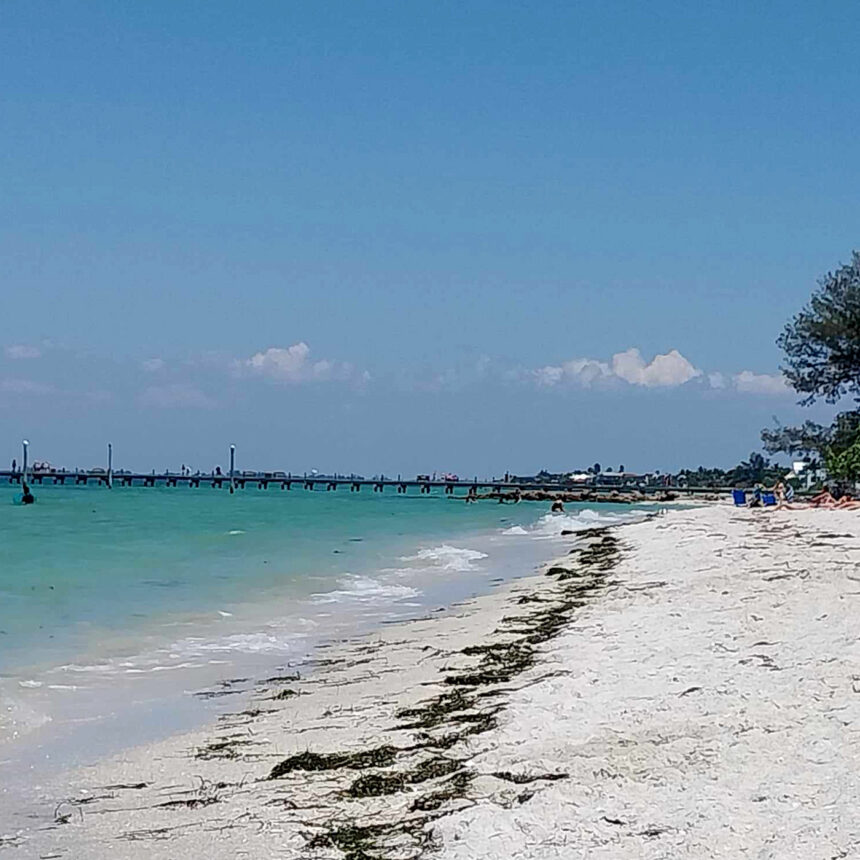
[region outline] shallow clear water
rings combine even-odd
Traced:
[[[598,513],[573,505],[565,517],[547,515],[547,504],[500,505],[486,501],[468,505],[442,496],[246,489],[233,495],[212,489],[55,487],[36,487],[37,503],[27,508],[13,504],[16,488],[0,488],[0,775],[35,773],[49,759],[52,767],[80,762],[197,723],[223,702],[191,695],[222,680],[301,663],[318,643],[359,633],[387,621],[424,614],[524,574],[554,554],[561,530],[631,515],[631,507],[601,505]]]

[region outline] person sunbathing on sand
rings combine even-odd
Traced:
[[[831,508],[835,507],[837,503],[835,498],[833,497],[828,488],[825,487],[822,491],[811,499],[810,500],[810,507]]]

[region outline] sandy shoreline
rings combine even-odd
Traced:
[[[855,775],[860,754],[860,650],[856,621],[860,589],[860,520],[851,512],[806,511],[765,513],[714,506],[674,512],[642,523],[571,538],[571,553],[548,569],[431,620],[393,625],[378,633],[329,650],[331,659],[308,678],[267,679],[216,726],[133,750],[45,785],[42,816],[2,835],[0,846],[11,857],[115,858],[352,857],[545,858],[723,857],[824,858],[860,856],[860,793]]]

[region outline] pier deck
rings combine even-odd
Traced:
[[[439,490],[446,495],[494,492],[594,492],[606,494],[616,491],[621,493],[640,492],[650,495],[668,491],[690,494],[719,492],[716,488],[698,487],[633,487],[598,485],[579,485],[538,483],[528,484],[489,480],[412,480],[386,477],[376,479],[310,476],[263,472],[254,475],[234,474],[232,483],[236,489],[244,489],[249,486],[264,490],[271,486],[289,491],[295,487],[312,491],[317,490],[334,491],[345,487],[351,492],[360,492],[363,488],[378,493],[392,488],[399,493],[418,492],[425,495]],[[183,487],[196,488],[207,486],[215,489],[230,488],[232,478],[227,474],[192,474],[115,472],[111,475],[106,472],[58,471],[36,471],[29,474],[30,485],[95,485],[121,487]],[[15,484],[21,484],[21,471],[0,471],[0,481]]]

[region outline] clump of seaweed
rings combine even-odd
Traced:
[[[298,671],[297,673],[271,677],[266,679],[261,682],[263,684],[288,683],[300,681],[301,677]]]
[[[546,599],[538,595],[522,595],[517,599],[516,603],[520,605],[531,603],[543,603],[548,601]]]
[[[396,856],[400,858],[423,856],[434,840],[432,835],[424,829],[424,819],[413,819],[406,821],[401,821],[394,824],[331,824],[308,841],[308,848],[334,848],[343,852],[344,860],[378,860],[378,858]]]
[[[365,775],[355,780],[344,793],[352,798],[372,797],[394,794],[404,790],[408,782],[406,775],[401,773],[385,774],[374,773]]]
[[[268,778],[276,779],[294,771],[325,771],[341,769],[361,769],[373,767],[388,767],[396,761],[397,748],[389,745],[383,745],[375,748],[350,753],[340,752],[321,754],[308,751],[288,757],[273,767]]]
[[[370,774],[357,778],[345,792],[349,796],[357,798],[362,797],[388,795],[402,791],[409,785],[419,784],[434,779],[443,777],[462,769],[462,762],[441,756],[437,756],[423,761],[410,771],[397,773],[375,774]]]
[[[274,695],[269,698],[272,700],[283,700],[299,695],[298,692],[289,688],[287,688],[280,691]]]
[[[478,666],[473,671],[465,671],[445,676],[443,682],[448,685],[463,686],[474,686],[505,683],[532,666],[535,659],[534,649],[522,642],[513,641],[468,647],[461,652],[467,656],[482,656]]]
[[[444,783],[442,787],[428,794],[419,797],[411,804],[410,811],[436,811],[444,804],[452,800],[462,798],[475,775],[467,770],[461,770]]]
[[[426,705],[400,709],[396,715],[398,719],[418,718],[411,722],[397,727],[402,729],[423,728],[431,728],[438,725],[447,719],[450,714],[467,710],[473,707],[475,703],[474,699],[468,697],[459,690],[455,690],[440,695],[431,700]]]
[[[308,848],[335,848],[341,850],[344,854],[344,860],[373,860],[374,854],[368,853],[374,850],[378,838],[391,830],[390,825],[369,825],[361,826],[352,824],[328,828],[323,832],[314,836],[308,843]]]
[[[514,774],[508,771],[502,771],[498,772],[494,772],[490,775],[502,780],[516,784],[526,784],[540,780],[549,781],[555,781],[568,778],[570,774],[564,773],[530,774],[526,773],[520,774]]]

